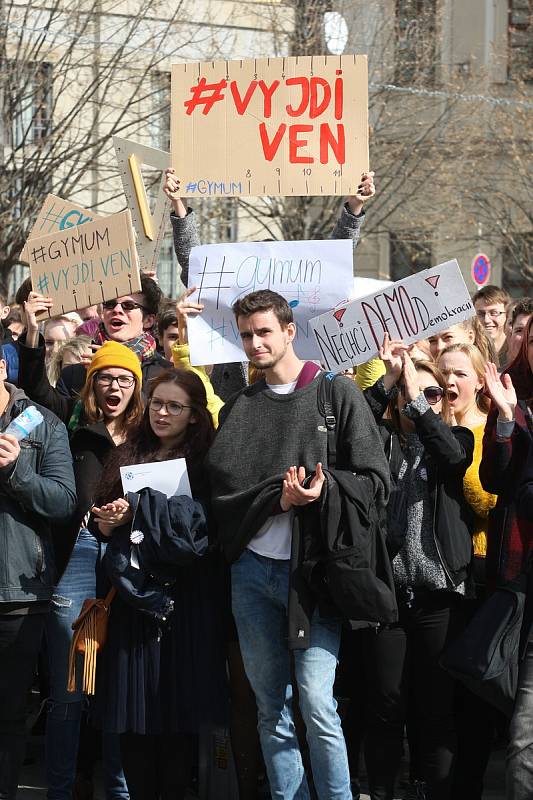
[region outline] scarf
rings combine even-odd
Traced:
[[[140,336],[120,343],[133,351],[138,357],[141,363],[153,357],[156,352],[156,342],[153,336],[145,330]],[[94,343],[101,345],[110,339],[102,323],[94,336]]]

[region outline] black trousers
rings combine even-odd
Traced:
[[[416,729],[417,743],[417,775],[427,783],[427,797],[431,800],[450,800],[452,769],[456,745],[454,718],[454,682],[439,665],[439,658],[448,641],[456,634],[460,619],[459,608],[464,599],[451,592],[425,591],[416,593],[410,608],[400,602],[400,622],[368,637],[367,665],[368,709],[365,757],[372,800],[392,800],[402,754],[404,728],[408,713],[408,702],[412,704],[409,715]]]
[[[28,694],[31,688],[44,628],[45,614],[21,615],[5,615],[0,614],[0,800],[11,800],[16,797],[19,774],[24,757],[26,736],[25,726],[27,711]]]
[[[187,734],[145,735],[126,733],[120,735],[120,744],[122,764],[131,800],[183,800],[191,776],[193,745],[193,737]]]

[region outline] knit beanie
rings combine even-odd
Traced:
[[[111,340],[108,340],[98,349],[92,358],[87,374],[87,381],[90,381],[92,377],[96,372],[107,368],[116,367],[128,370],[134,374],[141,386],[142,384],[142,373],[140,360],[134,352],[124,345]]]

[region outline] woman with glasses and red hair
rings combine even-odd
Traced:
[[[471,533],[466,521],[470,517],[463,493],[463,477],[472,460],[474,437],[468,429],[454,425],[446,390],[446,379],[432,361],[412,361],[402,342],[390,343],[386,336],[380,355],[385,364],[386,373],[365,395],[379,423],[391,471],[391,496],[387,508],[387,543],[392,564],[399,609],[399,622],[369,635],[367,641],[368,691],[368,725],[366,741],[366,762],[372,800],[392,800],[402,755],[404,729],[408,716],[415,724],[419,751],[416,755],[417,774],[431,800],[448,800],[451,796],[452,768],[456,744],[453,708],[454,682],[439,665],[440,656],[459,623],[472,559]],[[382,420],[387,408],[390,419]]]

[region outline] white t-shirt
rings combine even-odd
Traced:
[[[293,517],[293,510],[269,517],[248,545],[248,549],[263,556],[279,560],[290,560]],[[279,384],[271,385],[267,384],[268,388],[278,394],[288,394],[294,391],[297,381],[287,384]]]

